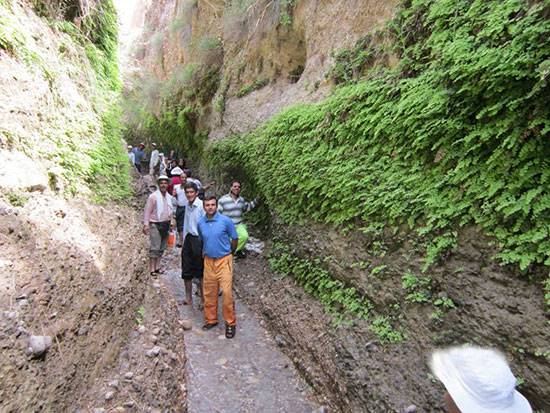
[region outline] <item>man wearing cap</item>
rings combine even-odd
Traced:
[[[492,349],[469,346],[451,348],[434,352],[431,357],[430,366],[433,373],[446,387],[445,401],[449,413],[531,413],[532,409],[525,397],[515,390],[516,380],[510,369],[504,356],[500,353]]]
[[[127,147],[128,153],[128,157],[130,162],[133,168],[134,166],[135,168],[135,155],[133,151],[133,149],[131,145],[128,145]]]
[[[236,249],[238,241],[237,233],[234,225],[230,218],[217,212],[217,200],[215,196],[207,196],[203,203],[206,215],[202,217],[198,224],[198,231],[203,243],[204,271],[203,287],[205,323],[203,329],[208,330],[218,325],[218,292],[220,288],[223,294],[222,313],[226,326],[225,338],[234,338],[236,330],[236,318],[234,301],[232,294],[233,260],[232,254]]]
[[[147,200],[144,213],[143,230],[144,234],[149,235],[150,242],[149,255],[149,271],[152,276],[163,273],[160,267],[160,260],[166,248],[169,231],[174,228],[175,224],[173,216],[172,207],[173,201],[171,195],[167,193],[169,178],[163,175],[158,177],[158,189],[149,196]]]
[[[156,146],[156,143],[151,143],[153,150],[151,153],[149,167],[149,174],[153,176],[154,174],[155,176],[155,170],[157,166],[159,163],[159,152]]]
[[[145,147],[144,143],[140,143],[137,147],[133,148],[135,162],[134,164],[137,170],[141,173],[141,163],[145,155],[144,149]]]

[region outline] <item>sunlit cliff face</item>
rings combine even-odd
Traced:
[[[119,24],[120,52],[121,61],[126,62],[131,47],[138,38],[144,25],[145,11],[150,1],[151,0],[114,0],[114,3],[117,9]],[[123,71],[125,64],[121,64]]]

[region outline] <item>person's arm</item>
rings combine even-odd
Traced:
[[[258,204],[260,199],[256,198],[255,199],[249,202],[245,201],[244,203],[245,207],[243,212],[248,212],[255,208]]]
[[[170,202],[168,206],[169,206],[170,211],[169,215],[170,221],[170,229],[173,230],[176,228],[176,224],[175,211],[177,206],[177,202],[176,202],[174,197],[173,197],[168,194],[165,195],[170,198]]]
[[[150,218],[153,212],[154,205],[154,201],[153,197],[150,196],[147,200],[144,212],[143,227],[143,233],[147,235],[149,231]]]

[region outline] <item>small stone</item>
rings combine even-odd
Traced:
[[[152,284],[155,289],[160,289],[160,284],[155,282],[155,283]]]
[[[323,405],[323,406],[320,407],[313,412],[314,413],[329,413],[329,411],[328,407]]]
[[[113,380],[108,383],[108,386],[114,388],[118,390],[119,386],[119,381],[117,380]]]
[[[13,311],[9,311],[11,312],[4,312],[4,315],[9,319],[13,319],[17,318],[17,312]]]
[[[133,376],[134,378],[134,373],[130,372],[128,372],[124,374],[125,381],[126,380],[132,380]]]
[[[158,337],[156,335],[152,335],[150,336],[150,340],[153,344],[157,344],[158,340]]]
[[[141,325],[140,327],[139,325],[138,332],[142,334],[146,332],[146,330],[145,326]]]
[[[146,356],[152,358],[152,357],[156,357],[160,354],[161,350],[159,346],[154,346],[154,347],[147,351],[145,352]]]
[[[409,405],[409,406],[405,408],[404,413],[413,413],[417,412],[417,406],[413,405]]]
[[[278,346],[280,347],[284,347],[286,345],[286,341],[284,339],[281,335],[276,335],[275,337],[275,341]]]
[[[42,184],[36,184],[32,185],[27,188],[28,192],[43,192],[46,190],[46,186]]]
[[[214,363],[217,365],[221,366],[226,364],[227,363],[227,359],[225,358],[221,358],[219,359]]]
[[[158,336],[161,332],[160,328],[156,328],[152,330],[152,334]]]
[[[38,336],[30,335],[28,343],[28,351],[31,356],[35,358],[38,358],[44,355],[52,345],[52,338],[49,336]]]
[[[92,411],[92,413],[104,413],[107,411],[103,408],[94,408]]]
[[[22,335],[27,336],[25,335],[29,335],[29,332],[22,326],[18,326],[16,332],[16,336],[17,338],[21,336]]]
[[[181,325],[184,330],[191,330],[193,325],[193,324],[191,320],[184,319],[186,320],[179,320],[179,324]]]
[[[25,307],[29,305],[27,304],[29,304],[27,299],[19,299],[21,300],[17,300],[17,305],[18,303],[19,307]]]
[[[112,400],[115,394],[115,392],[114,391],[110,391],[106,393],[104,397],[106,401]]]
[[[79,336],[83,336],[88,334],[89,328],[88,326],[84,325],[79,328],[77,334]]]
[[[130,408],[134,406],[136,404],[132,401],[128,401],[124,403],[123,406],[126,407]]]

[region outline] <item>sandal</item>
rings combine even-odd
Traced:
[[[214,323],[205,323],[202,327],[202,329],[206,331],[207,330],[209,330],[213,328],[218,325],[218,322]]]
[[[234,325],[226,325],[226,330],[225,334],[226,338],[230,339],[234,337],[236,332],[236,326]]]

